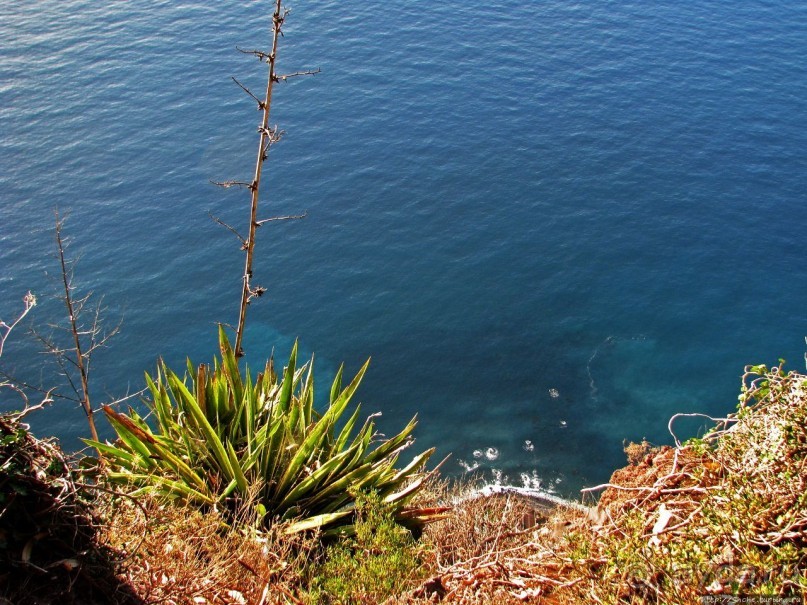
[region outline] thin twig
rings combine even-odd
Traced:
[[[677,413],[672,416],[668,422],[668,430],[675,441],[676,446],[680,447],[681,443],[680,441],[673,431],[672,426],[676,419],[683,417],[696,417],[705,418],[715,422],[722,422],[726,423],[731,422],[736,422],[737,418],[717,418],[701,413]]]
[[[127,401],[144,395],[148,391],[148,387],[144,387],[138,391],[126,395],[121,397],[116,398],[108,403],[105,403],[98,407],[93,410],[96,414],[104,410],[102,409],[107,406],[118,406],[123,403]]]
[[[18,421],[21,420],[30,413],[37,410],[42,409],[48,405],[52,404],[54,400],[50,395],[50,393],[43,398],[40,402],[34,405],[28,405],[28,399],[21,390],[15,387],[10,387],[18,391],[22,396],[26,404],[23,410],[15,414],[11,414],[13,418]]]
[[[11,332],[22,320],[36,304],[36,297],[29,291],[23,298],[24,308],[18,317],[10,324],[6,324],[4,321],[0,320],[0,357],[2,356],[5,343],[7,338]]]
[[[254,184],[241,181],[230,180],[228,181],[217,181],[209,180],[210,183],[216,186],[227,189],[228,188],[235,187],[251,189]]]
[[[86,415],[93,441],[99,441],[98,435],[93,416],[89,392],[88,373],[85,364],[85,358],[82,352],[82,344],[79,335],[78,325],[71,292],[72,290],[64,250],[64,243],[61,233],[63,222],[59,214],[56,210],[56,228],[55,232],[64,289],[64,301],[67,309],[69,322],[75,347],[76,365],[80,374],[82,396],[81,403]]]
[[[298,71],[293,73],[276,76],[276,81],[286,81],[290,78],[302,76],[315,75],[321,73],[321,68],[317,68],[316,70],[308,70]]]
[[[628,486],[622,486],[610,483],[606,483],[595,486],[579,490],[584,493],[608,489],[614,489],[620,491],[628,491],[647,492],[661,494],[683,493],[688,492],[705,493],[711,489],[719,489],[715,486],[703,487],[694,486],[682,488],[667,488],[639,486],[630,487]]]
[[[258,109],[264,109],[264,101],[261,100],[256,96],[246,87],[238,81],[235,77],[231,77],[232,80],[245,92],[252,98],[256,101],[258,105]]]
[[[0,375],[4,380],[4,382],[0,383],[2,386],[13,387],[16,389],[26,389],[50,396],[56,399],[61,399],[79,402],[76,398],[67,396],[51,390],[40,387],[34,385],[18,379],[1,370],[0,371]]]
[[[257,221],[257,225],[255,226],[260,226],[266,223],[275,221],[296,220],[307,218],[307,210],[303,214],[299,215],[293,215],[274,217]]]
[[[244,54],[251,54],[255,56],[262,61],[269,57],[269,53],[262,51],[254,49],[243,49],[237,46],[236,45],[236,50]]]
[[[217,217],[212,214],[213,213],[208,212],[209,217],[215,222],[219,224],[224,227],[230,231],[238,238],[242,245],[242,248],[245,249],[246,245],[246,240],[239,234],[237,230]]]

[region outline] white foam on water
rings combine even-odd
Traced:
[[[475,492],[476,497],[485,497],[497,494],[517,494],[556,506],[560,506],[588,512],[589,508],[579,502],[563,498],[547,490],[541,488],[523,487],[493,483],[484,486]]]

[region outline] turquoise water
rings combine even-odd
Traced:
[[[368,355],[374,360],[360,393],[365,411],[383,411],[382,428],[392,431],[417,412],[419,446],[454,454],[444,468],[455,475],[475,466],[515,483],[540,481],[564,494],[608,478],[626,438],[670,442],[666,420],[678,411],[721,415],[733,409],[744,364],[787,359],[791,368],[803,369],[807,280],[802,244],[807,215],[807,4],[777,0],[732,2],[390,1],[293,3],[279,54],[280,71],[321,68],[323,73],[276,88],[272,119],[288,134],[271,153],[263,215],[309,214],[305,220],[272,224],[258,232],[256,278],[269,292],[250,308],[247,355],[254,366],[273,351],[282,359],[297,336],[304,351],[316,353],[322,389],[342,360],[354,372]],[[53,208],[67,214],[78,287],[103,295],[109,324],[123,317],[122,332],[92,362],[96,402],[139,389],[160,355],[175,365],[212,358],[216,323],[236,321],[242,261],[235,238],[208,218],[208,211],[239,227],[247,221],[246,197],[210,186],[209,179],[250,179],[258,112],[229,76],[261,89],[262,65],[234,50],[268,46],[268,2],[41,2],[29,5],[0,0],[0,318],[11,318],[29,288],[41,297],[31,320],[41,328],[61,317],[54,276]],[[5,352],[4,367],[34,383],[53,381],[33,340],[19,330]],[[87,431],[81,413],[66,401],[32,420],[37,431],[73,444]],[[699,427],[680,425],[682,435]]]

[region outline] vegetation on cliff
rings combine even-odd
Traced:
[[[57,448],[33,438],[6,416],[3,421],[2,506],[0,513],[1,597],[12,603],[71,602],[148,603],[569,603],[700,603],[703,596],[769,595],[800,601],[807,588],[807,375],[755,366],[746,373],[738,410],[720,421],[701,438],[657,449],[646,443],[627,447],[632,463],[615,472],[596,504],[587,511],[561,506],[549,512],[517,493],[482,497],[469,485],[450,485],[433,480],[417,500],[420,505],[451,507],[444,517],[415,536],[394,521],[394,509],[374,492],[357,492],[353,532],[329,540],[318,530],[289,534],[294,518],[267,527],[253,509],[243,509],[239,519],[146,492],[136,499],[117,495],[103,471],[92,486],[78,480]]]

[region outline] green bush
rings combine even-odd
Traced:
[[[422,574],[421,549],[409,531],[394,521],[392,511],[375,492],[358,495],[356,502],[357,515],[354,535],[328,546],[323,562],[316,568],[308,596],[309,602],[343,605],[365,603],[380,603],[391,596],[400,594],[413,587]]]
[[[247,505],[258,511],[267,524],[277,519],[290,522],[288,532],[320,528],[327,533],[351,524],[355,513],[354,492],[375,489],[400,523],[416,527],[429,520],[434,511],[413,509],[406,506],[429,474],[423,470],[434,449],[420,453],[403,469],[395,469],[400,452],[411,444],[415,418],[396,436],[379,440],[370,415],[353,437],[359,414],[359,407],[347,418],[342,417],[366,370],[369,359],[348,386],[342,389],[342,368],[332,384],[328,406],[321,414],[315,410],[312,362],[297,368],[297,344],[281,377],[276,373],[271,359],[253,382],[248,369],[242,374],[224,330],[219,329],[221,359],[195,369],[188,360],[188,374],[182,379],[161,361],[155,378],[145,377],[152,397],[146,402],[153,415],[154,430],[132,408],[126,416],[107,407],[103,408],[119,438],[115,444],[86,441],[103,455],[108,465],[108,477],[114,482],[135,485],[135,493],[153,492],[205,507],[215,507],[237,514]]]

